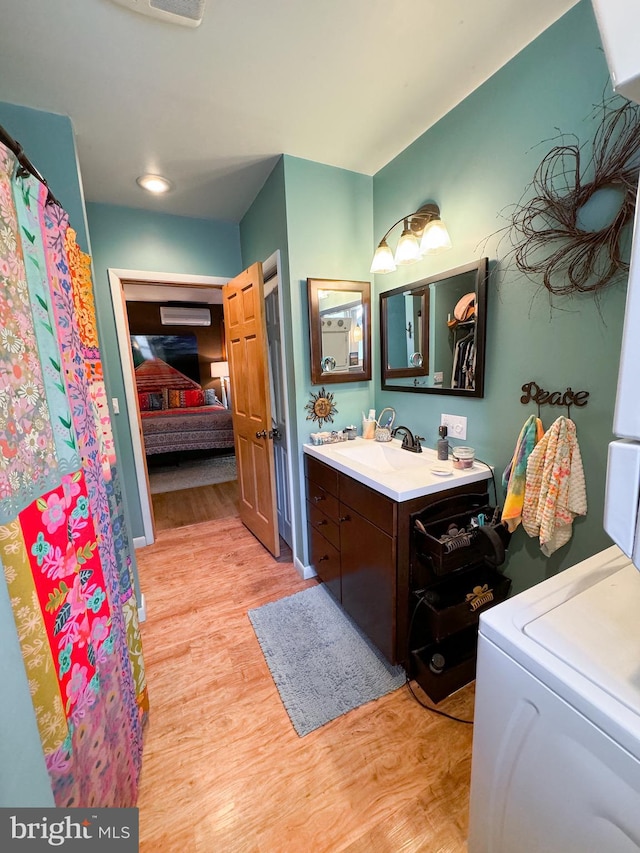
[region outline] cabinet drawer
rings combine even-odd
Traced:
[[[325,491],[338,498],[338,472],[334,469],[305,454],[305,471],[307,479],[322,487]]]
[[[341,560],[339,551],[312,526],[308,524],[310,562],[322,582],[326,584],[329,590],[339,603],[342,597],[341,586]]]
[[[339,494],[341,503],[346,504],[388,535],[393,536],[395,532],[396,503],[385,496],[360,483],[352,478],[339,473]]]
[[[338,500],[324,488],[311,480],[307,480],[307,495],[308,501],[311,506],[317,506],[322,512],[326,516],[331,520],[337,523],[339,515],[338,504]]]
[[[308,521],[310,525],[328,540],[335,548],[340,549],[340,533],[339,526],[324,513],[319,507],[323,505],[323,501],[319,505],[315,505],[307,501]]]

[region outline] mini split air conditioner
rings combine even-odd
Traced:
[[[211,326],[211,311],[207,308],[165,306],[161,306],[160,311],[161,321],[162,325],[176,325],[207,326]]]
[[[193,27],[199,26],[203,17],[206,0],[113,0],[111,1],[145,15],[162,19],[168,22]]]

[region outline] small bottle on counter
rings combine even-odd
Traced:
[[[437,443],[437,460],[447,460],[449,455],[449,443],[447,438],[448,430],[447,425],[441,425],[438,430],[440,437]]]

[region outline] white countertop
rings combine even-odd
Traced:
[[[476,460],[472,468],[463,470],[452,469],[447,475],[439,475],[430,470],[438,462],[435,450],[423,446],[422,454],[401,449],[402,440],[398,439],[383,443],[356,437],[355,440],[322,445],[304,444],[304,452],[390,498],[399,502],[443,491],[463,485],[491,478],[491,469]]]

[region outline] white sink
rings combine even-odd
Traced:
[[[358,437],[351,441],[318,445],[304,444],[304,452],[309,455],[396,501],[404,501],[436,493],[468,483],[484,480],[491,476],[491,471],[483,465],[476,464],[470,469],[459,470],[451,468],[444,473],[434,450],[424,443],[422,454],[401,449],[401,439],[383,443]]]
[[[365,444],[355,444],[350,447],[348,442],[335,448],[336,455],[344,456],[352,461],[373,469],[379,473],[408,470],[415,467],[421,459],[422,454],[418,454],[401,448],[391,443],[384,443],[369,441]]]

